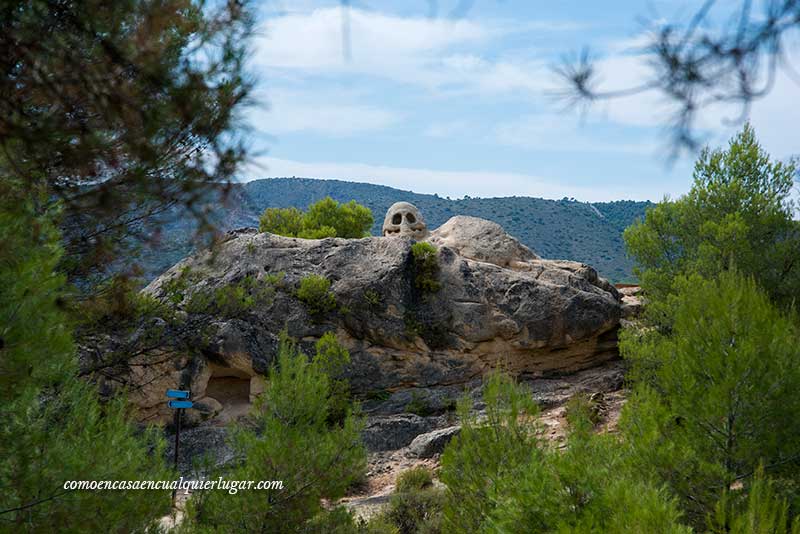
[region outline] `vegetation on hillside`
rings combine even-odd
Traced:
[[[364,421],[349,407],[339,420],[330,417],[338,402],[335,377],[350,357],[331,334],[318,341],[316,355],[310,361],[287,336],[283,334],[275,363],[270,370],[265,391],[259,398],[248,424],[238,427],[232,440],[234,448],[242,463],[222,473],[216,471],[206,474],[213,479],[221,475],[230,480],[283,481],[284,487],[280,489],[245,491],[235,494],[224,491],[207,491],[194,496],[190,502],[188,530],[202,532],[327,532],[332,523],[350,522],[349,516],[327,511],[323,506],[322,498],[331,502],[343,496],[346,489],[362,477],[366,469],[366,454],[360,436]]]
[[[636,272],[649,296],[662,300],[674,292],[676,277],[688,272],[712,277],[720,272],[735,269],[745,277],[752,276],[778,303],[789,304],[800,295],[800,223],[794,218],[800,213],[791,195],[797,169],[795,161],[783,162],[771,160],[758,143],[752,127],[745,125],[744,130],[731,140],[727,149],[704,150],[695,164],[693,185],[688,194],[674,201],[664,201],[648,210],[645,218],[633,224],[624,234],[628,249],[638,265]]]
[[[601,275],[615,282],[634,281],[633,262],[627,255],[622,235],[623,230],[637,219],[643,217],[649,202],[623,201],[590,204],[569,199],[551,200],[523,197],[450,199],[432,195],[419,194],[372,184],[299,178],[272,178],[233,185],[226,201],[217,197],[210,197],[207,202],[214,208],[208,215],[220,230],[259,226],[259,219],[267,208],[285,208],[274,212],[277,216],[269,223],[280,235],[297,235],[300,224],[292,223],[281,229],[283,217],[289,221],[300,221],[304,209],[328,196],[345,206],[352,200],[370,210],[375,216],[371,227],[364,230],[374,235],[381,235],[383,216],[391,204],[399,200],[407,200],[420,208],[430,229],[436,228],[455,215],[468,215],[485,218],[501,224],[505,230],[545,258],[578,260],[595,267]],[[192,239],[198,227],[177,208],[164,217],[169,220],[160,234],[160,246],[154,249],[146,248],[141,251],[140,260],[146,280],[155,277],[190,253],[195,245]]]
[[[341,204],[330,197],[326,197],[320,201],[310,204],[306,212],[302,212],[296,208],[267,208],[262,214],[259,220],[259,230],[288,237],[298,237],[306,239],[319,239],[327,237],[360,238],[369,235],[369,230],[373,223],[372,211],[353,200],[345,204]]]
[[[621,352],[629,363],[629,397],[615,434],[596,434],[592,407],[585,396],[575,396],[568,404],[569,435],[564,450],[555,448],[542,437],[531,392],[504,374],[492,375],[484,386],[485,417],[472,413],[473,399],[465,397],[459,408],[461,431],[445,449],[440,476],[446,487],[443,503],[417,498],[414,516],[427,518],[404,532],[430,532],[428,525],[437,525],[441,532],[625,532],[800,533],[800,364],[800,319],[786,298],[795,278],[775,279],[767,270],[791,267],[798,249],[786,246],[798,228],[786,196],[793,166],[774,163],[759,147],[749,125],[723,150],[705,151],[699,160],[692,192],[674,202],[667,200],[648,211],[646,219],[625,232],[634,255],[644,258],[641,272],[648,305],[645,315],[622,333]]]
[[[64,485],[70,481],[171,480],[177,474],[165,466],[163,433],[134,424],[124,395],[102,402],[96,386],[80,377],[75,335],[119,323],[120,316],[140,313],[151,302],[129,300],[135,292],[123,277],[136,273],[135,245],[156,235],[160,216],[177,207],[195,216],[195,228],[203,229],[208,221],[199,202],[213,192],[221,194],[245,154],[234,126],[236,114],[251,88],[243,69],[252,19],[245,2],[200,3],[187,0],[50,2],[10,0],[0,7],[0,209],[0,498],[0,531],[145,532],[171,508],[169,490],[76,490]],[[110,271],[119,276],[108,282]]]

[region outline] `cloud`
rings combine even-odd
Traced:
[[[488,140],[503,145],[530,150],[540,150],[577,153],[596,152],[653,155],[657,152],[657,146],[652,140],[642,139],[633,142],[602,138],[597,135],[597,131],[592,129],[592,124],[580,124],[577,117],[562,114],[543,113],[526,115],[514,120],[497,124],[491,131]]]
[[[256,99],[268,103],[254,108],[247,118],[251,126],[259,132],[271,135],[285,133],[307,132],[337,137],[341,137],[385,129],[399,122],[402,118],[399,114],[378,107],[357,103],[358,95],[345,92],[327,92],[322,99],[319,95],[300,91],[290,91],[274,89]]]
[[[631,198],[645,199],[653,196],[643,191],[634,192],[629,189],[582,187],[528,174],[490,171],[455,171],[383,166],[360,163],[318,162],[301,162],[270,157],[261,157],[244,171],[243,181],[269,177],[283,177],[292,176],[343,180],[384,185],[415,192],[460,198],[466,195],[481,197],[495,197],[519,195],[556,199],[571,197],[584,201],[598,202]]]
[[[748,114],[764,147],[776,157],[783,158],[800,153],[800,145],[794,137],[785,134],[795,129],[800,120],[800,108],[794,104],[800,96],[800,85],[783,68],[779,68],[772,90],[764,97],[754,100]],[[652,90],[631,96],[599,102],[590,113],[595,120],[606,120],[620,125],[658,128],[653,134],[663,135],[663,127],[668,126],[676,105],[659,90]],[[599,90],[606,91],[635,87],[652,78],[653,72],[648,64],[649,56],[632,53],[646,41],[646,33],[633,38],[612,43],[608,47],[614,54],[597,62],[597,69],[603,78]],[[706,106],[698,111],[695,124],[696,131],[705,133],[707,141],[712,146],[724,144],[742,126],[736,119],[740,118],[742,109],[738,103],[724,103]]]
[[[383,71],[387,64],[413,62],[419,55],[444,50],[454,45],[483,40],[489,36],[488,32],[479,25],[464,19],[459,20],[397,17],[387,14],[353,8],[349,10],[350,30],[348,35],[353,57],[349,62],[343,52],[342,17],[344,12],[338,8],[315,9],[309,13],[293,13],[268,19],[265,25],[264,34],[258,41],[256,63],[268,67],[314,70],[370,70]]]
[[[468,121],[464,120],[455,120],[457,121],[437,122],[431,124],[423,131],[423,135],[427,137],[444,139],[459,136],[463,136],[465,131],[466,132],[473,130]]]
[[[265,21],[261,37],[257,37],[253,65],[272,73],[272,77],[301,72],[303,76],[365,75],[435,90],[490,93],[539,90],[543,88],[542,75],[547,66],[543,61],[517,58],[489,58],[468,50],[488,50],[495,40],[517,32],[540,31],[563,31],[576,27],[570,24],[548,23],[526,24],[503,21],[473,21],[465,19],[406,17],[354,8],[349,9],[350,30],[348,34],[350,57],[346,57],[342,29],[342,10],[338,8],[324,8],[302,13],[296,12],[269,18]]]

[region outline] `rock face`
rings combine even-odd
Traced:
[[[354,393],[368,399],[406,389],[463,385],[496,367],[531,377],[569,372],[597,365],[616,356],[616,333],[621,314],[620,294],[590,267],[576,262],[544,260],[489,221],[468,217],[455,217],[430,234],[429,241],[438,247],[438,292],[426,292],[416,286],[417,268],[408,237],[304,240],[245,230],[231,232],[215,249],[184,259],[150,284],[144,291],[159,299],[167,299],[168,289],[182,274],[191,271],[193,278],[179,307],[191,314],[186,305],[193,292],[209,293],[246,279],[263,279],[283,272],[271,298],[234,318],[214,317],[214,335],[205,341],[200,355],[169,362],[164,372],[173,378],[179,374],[184,387],[191,387],[194,399],[205,399],[203,416],[237,409],[264,386],[261,379],[275,356],[280,331],[285,329],[311,354],[314,342],[331,330],[352,354],[346,373]],[[327,277],[336,302],[335,309],[313,313],[313,303],[299,301],[296,292],[301,280],[312,274]],[[163,384],[156,380],[157,387],[141,386],[134,400],[150,420],[170,417],[163,405]]]

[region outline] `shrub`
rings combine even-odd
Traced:
[[[302,279],[296,292],[297,298],[303,302],[311,315],[320,315],[332,311],[336,306],[336,296],[330,291],[331,283],[325,276],[311,274]]]
[[[373,217],[370,210],[352,200],[348,203],[341,204],[329,197],[310,205],[305,213],[295,208],[267,208],[260,217],[259,231],[290,237],[297,237],[307,239],[319,239],[329,237],[358,238],[367,236],[373,223]]]
[[[303,229],[303,213],[297,208],[292,207],[290,208],[267,208],[262,214],[259,220],[259,231],[266,232],[289,237],[296,237]]]
[[[442,518],[442,531],[458,533],[475,532],[605,532],[621,534],[631,532],[687,533],[689,529],[680,524],[681,515],[674,500],[662,489],[645,478],[640,470],[630,468],[614,435],[593,435],[590,421],[580,417],[573,419],[565,450],[551,449],[541,438],[535,419],[536,411],[530,391],[503,375],[492,375],[485,388],[486,418],[480,419],[470,412],[472,401],[465,397],[459,406],[463,430],[446,447],[442,460],[441,479],[448,486]]]
[[[442,511],[445,498],[444,490],[433,487],[429,487],[422,489],[412,489],[394,494],[391,498],[385,516],[388,521],[396,526],[401,534],[432,534],[441,532]]]
[[[397,477],[395,492],[403,492],[415,490],[420,490],[429,487],[433,485],[433,475],[430,469],[424,466],[417,466],[404,471]]]
[[[581,418],[588,420],[594,426],[600,423],[601,419],[600,408],[597,396],[588,394],[584,392],[579,392],[570,397],[565,408],[565,415],[568,422],[572,423]]]
[[[412,245],[411,250],[414,261],[415,275],[415,287],[426,293],[433,293],[438,292],[441,288],[441,283],[436,279],[439,271],[438,254],[437,249],[429,243],[425,242],[419,242]]]
[[[432,415],[433,411],[427,399],[417,394],[417,392],[412,392],[411,398],[410,402],[406,405],[405,409],[407,412],[422,416]]]
[[[238,282],[209,291],[205,290],[196,291],[191,296],[186,306],[186,311],[190,313],[198,313],[216,315],[225,318],[233,318],[240,317],[250,311],[256,306],[268,305],[273,299],[276,287],[282,279],[282,273],[275,275],[269,275],[262,278],[257,278],[253,276],[247,276]]]
[[[376,307],[380,305],[382,300],[381,294],[372,289],[366,289],[363,294],[363,297],[366,303],[371,307]]]
[[[695,165],[693,185],[689,193],[675,201],[665,200],[648,210],[643,221],[635,223],[624,231],[624,239],[629,252],[639,266],[635,270],[650,298],[660,300],[674,293],[676,276],[695,272],[707,278],[734,267],[745,276],[751,276],[778,302],[789,305],[800,291],[800,222],[793,220],[797,215],[797,205],[790,199],[797,162],[784,163],[770,160],[769,156],[760,146],[751,127],[747,126],[731,140],[726,150],[704,150]]]
[[[346,365],[350,362],[350,355],[348,350],[340,344],[333,332],[326,332],[315,345],[316,353],[315,364],[331,378],[331,388],[329,412],[328,419],[330,423],[338,424],[345,420],[352,408],[352,400],[349,382],[341,378]]]
[[[631,445],[635,461],[640,468],[655,474],[658,481],[666,484],[679,496],[694,522],[699,525],[713,509],[723,490],[738,481],[748,482],[762,461],[772,477],[795,481],[800,474],[800,464],[786,461],[800,450],[800,428],[796,423],[800,407],[800,337],[795,316],[782,313],[752,281],[733,272],[721,273],[718,280],[705,280],[697,275],[677,280],[672,330],[666,334],[649,328],[645,333],[625,332],[620,347],[622,354],[633,366],[634,392],[623,411],[620,427]]]
[[[250,422],[237,427],[231,440],[235,453],[243,460],[225,475],[232,480],[283,480],[284,489],[245,491],[232,495],[224,491],[197,492],[188,505],[188,521],[199,530],[227,532],[232,529],[243,532],[282,532],[347,531],[349,514],[342,510],[334,510],[330,516],[324,518],[323,499],[334,501],[342,497],[353,482],[363,477],[366,467],[366,454],[361,439],[363,419],[348,412],[341,423],[333,425],[329,422],[333,390],[331,378],[326,370],[330,368],[331,354],[318,353],[311,362],[284,333],[281,339],[277,358],[269,373],[266,390],[256,401]],[[331,339],[318,346],[324,350],[331,349]],[[337,359],[342,352],[335,349]]]

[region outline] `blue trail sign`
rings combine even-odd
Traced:
[[[169,407],[175,409],[183,409],[190,408],[194,405],[191,401],[185,400],[171,400],[167,402]]]
[[[184,409],[192,408],[193,404],[190,400],[190,391],[182,390],[169,389],[165,392],[168,399],[185,399],[183,400],[168,400],[168,406],[175,410],[175,437],[174,460],[175,471],[178,470],[179,439],[181,425],[181,414]],[[176,491],[173,491],[173,500],[175,499]]]

